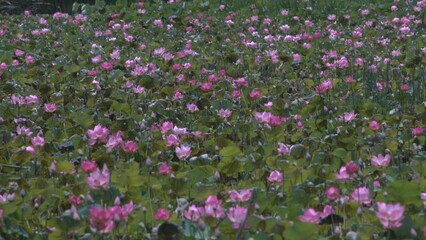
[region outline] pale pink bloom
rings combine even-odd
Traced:
[[[292,146],[287,144],[284,144],[280,142],[278,144],[279,146],[277,150],[279,155],[290,155],[291,150]]]
[[[378,208],[376,212],[376,215],[385,229],[393,229],[401,227],[403,223],[404,215],[404,206],[400,205],[399,203],[395,204],[387,204],[383,202],[378,202],[377,204]]]
[[[37,136],[32,138],[31,141],[32,145],[35,147],[40,147],[44,146],[45,142],[45,139],[42,137],[38,135]]]
[[[415,136],[420,136],[424,134],[424,129],[420,127],[417,127],[412,129],[412,134]]]
[[[320,213],[320,218],[325,218],[330,215],[335,213],[335,212],[332,206],[328,205],[327,204],[324,208],[322,213]]]
[[[339,198],[340,194],[340,192],[338,188],[333,187],[329,187],[326,191],[325,194],[328,200],[333,201],[334,201]]]
[[[268,178],[268,181],[272,183],[276,182],[277,183],[282,183],[283,179],[283,176],[281,172],[277,170],[275,170],[271,172]]]
[[[422,192],[420,195],[420,197],[424,205],[425,208],[426,206],[426,192]]]
[[[188,133],[187,128],[179,128],[175,126],[173,129],[173,133],[178,135],[180,136],[184,136],[188,135]]]
[[[25,57],[25,60],[26,64],[30,64],[34,63],[34,57],[29,55]]]
[[[25,53],[25,51],[18,49],[15,50],[15,55],[18,57],[23,56]]]
[[[250,189],[243,189],[239,191],[233,190],[229,190],[228,193],[230,197],[232,202],[245,202],[249,200],[251,198],[252,194],[252,190]]]
[[[249,94],[249,97],[252,99],[256,99],[261,97],[262,96],[260,91],[256,89],[252,90]]]
[[[88,160],[85,160],[81,162],[81,168],[83,172],[90,173],[95,172],[97,168],[96,166],[96,162]]]
[[[228,109],[220,109],[218,113],[218,115],[222,118],[226,120],[228,118],[232,115],[232,111]]]
[[[196,221],[201,218],[204,214],[204,208],[202,207],[197,207],[197,206],[193,204],[188,209],[184,211],[183,216],[187,219],[192,221]]]
[[[94,63],[98,63],[102,60],[102,56],[100,55],[98,55],[96,56],[92,58],[91,57],[91,62]]]
[[[264,104],[264,106],[268,108],[271,108],[273,106],[273,102],[270,101]]]
[[[187,146],[183,146],[179,147],[176,147],[175,150],[176,154],[179,159],[184,159],[188,158],[191,154],[192,150],[191,151],[191,147]]]
[[[371,162],[373,166],[378,167],[386,167],[390,164],[391,156],[390,154],[386,154],[384,157],[382,154],[378,154],[378,156],[372,156],[371,158]]]
[[[54,103],[45,103],[44,106],[44,110],[47,112],[52,113],[56,111],[57,109],[56,104]]]
[[[199,110],[197,106],[198,105],[196,105],[192,103],[191,104],[187,104],[187,109],[191,112],[195,112]]]
[[[233,207],[229,208],[228,217],[231,222],[233,222],[233,228],[237,230],[244,221],[247,215],[248,211],[248,209],[244,207],[240,207],[238,204],[236,207]]]
[[[98,140],[104,143],[106,143],[108,138],[109,130],[106,128],[104,128],[100,125],[96,125],[94,129],[93,130],[91,129],[88,130],[87,133],[90,139],[89,138],[88,144],[90,145],[94,145],[96,142]]]
[[[175,134],[171,134],[166,137],[166,146],[169,147],[176,146],[180,144],[180,140],[179,139]]]
[[[256,122],[261,123],[268,123],[272,115],[270,112],[255,112],[255,116]]]
[[[339,169],[339,173],[335,174],[336,178],[339,179],[343,180],[352,179],[354,176],[354,174],[349,174],[347,171],[345,166],[343,166]]]
[[[94,207],[90,209],[89,213],[90,223],[90,227],[95,231],[101,233],[108,233],[112,231],[114,227],[114,216],[112,212],[102,208]]]
[[[35,150],[33,146],[27,146],[25,149],[26,151],[32,154],[34,154]]]
[[[354,111],[350,112],[347,112],[343,113],[343,114],[339,119],[340,121],[349,122],[355,119],[357,115]]]
[[[378,131],[380,128],[380,124],[376,121],[371,121],[369,124],[369,128],[373,131]]]
[[[16,130],[18,135],[24,135],[31,136],[32,134],[32,133],[31,129],[24,126],[20,126],[18,125]]]
[[[352,192],[351,196],[353,201],[355,201],[359,203],[366,204],[368,204],[367,205],[371,203],[370,193],[368,188],[364,187],[359,187]]]
[[[89,186],[90,189],[96,189],[100,188],[107,189],[109,186],[110,180],[110,176],[109,172],[108,167],[104,164],[102,171],[102,173],[97,167],[96,171],[90,173],[90,175],[86,178],[86,182]]]
[[[169,121],[166,121],[162,123],[161,128],[161,133],[163,134],[167,133],[168,130],[172,130],[174,127],[173,123]]]
[[[234,90],[232,93],[232,98],[237,98],[241,96],[241,91],[237,90]]]
[[[8,202],[8,198],[9,194],[10,193],[6,192],[1,195],[0,196],[0,204],[4,204]]]
[[[28,95],[30,96],[26,96],[24,102],[24,104],[38,104],[39,102],[39,100],[37,96],[33,95]]]
[[[159,220],[167,221],[170,217],[170,213],[165,209],[164,208],[160,208],[158,209],[157,210],[157,211],[154,216],[154,219]]]
[[[133,153],[137,152],[138,148],[137,144],[133,141],[129,141],[131,140],[127,141],[126,141],[122,143],[121,147],[124,152],[129,153]]]
[[[120,130],[115,133],[116,134],[110,135],[110,136],[105,146],[107,147],[108,151],[111,151],[119,146],[120,146],[123,141],[122,138],[123,132]]]
[[[165,162],[162,162],[160,166],[158,171],[159,173],[160,174],[165,175],[169,175],[171,171],[172,167],[171,166],[167,166],[169,165]]]
[[[321,215],[321,212],[316,212],[315,209],[311,208],[307,209],[305,209],[304,213],[298,217],[299,220],[303,222],[308,222],[316,224],[319,224],[320,219]]]
[[[210,216],[219,219],[225,217],[225,215],[226,215],[224,210],[221,206],[221,201],[219,200],[218,199],[216,195],[212,195],[208,196],[205,202],[205,206],[204,208],[205,214],[206,216]]]
[[[110,53],[110,58],[113,59],[117,60],[120,59],[120,50],[116,49],[115,48],[111,54]]]

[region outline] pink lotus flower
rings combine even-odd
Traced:
[[[233,228],[237,230],[244,221],[247,215],[248,211],[248,209],[244,207],[241,207],[237,205],[238,206],[229,208],[228,217],[231,222],[233,222]]]
[[[166,146],[169,147],[176,146],[180,144],[180,140],[179,139],[175,134],[171,134],[166,137]]]
[[[278,143],[279,146],[277,150],[278,151],[278,155],[290,155],[291,150],[293,146],[286,144],[284,144],[280,142],[281,143]]]
[[[89,137],[90,138],[88,142],[89,145],[94,145],[98,140],[103,143],[106,143],[108,138],[109,130],[106,128],[104,128],[100,125],[96,125],[94,129],[93,130],[89,129],[87,132],[87,134]]]
[[[232,202],[245,202],[249,200],[251,198],[252,194],[252,190],[250,189],[243,189],[239,191],[233,190],[229,190],[228,193],[230,197]]]
[[[171,171],[172,167],[168,166],[169,165],[165,162],[164,162],[160,165],[158,173],[164,175],[169,175]]]
[[[256,112],[255,115],[256,122],[261,123],[267,123],[269,122],[272,115],[270,112]]]
[[[325,194],[328,200],[333,201],[334,201],[339,198],[340,194],[340,193],[339,189],[334,187],[331,187],[326,190]]]
[[[226,120],[227,119],[232,115],[232,111],[228,109],[220,109],[218,113],[218,115],[222,118]]]
[[[123,134],[124,133],[120,130],[115,133],[116,134],[110,135],[110,136],[105,146],[106,146],[108,151],[112,151],[113,150],[119,146],[120,146],[123,141],[122,138]]]
[[[355,189],[351,195],[353,201],[355,201],[359,203],[365,204],[367,205],[371,203],[370,193],[368,188],[364,187],[360,187],[356,189]]]
[[[382,154],[377,155],[379,156],[372,156],[371,158],[371,162],[373,166],[378,167],[386,167],[390,164],[391,156],[390,154],[386,154],[384,157]]]
[[[44,106],[44,110],[47,112],[52,113],[56,111],[57,109],[56,104],[54,103],[45,103]]]
[[[357,164],[351,161],[352,162],[347,162],[345,165],[347,173],[351,175],[356,174],[358,172],[358,168]]]
[[[206,216],[210,216],[215,218],[218,219],[222,218],[226,216],[224,209],[221,206],[221,201],[219,200],[218,199],[216,195],[211,195],[206,199],[204,208],[205,214]]]
[[[35,136],[37,137],[33,137],[31,140],[32,145],[35,147],[40,147],[44,146],[45,142],[45,139],[44,138],[40,136]]]
[[[176,150],[176,154],[179,159],[183,159],[187,158],[191,155],[192,149],[191,151],[191,147],[187,146],[182,146],[180,147],[176,147],[175,152]]]
[[[412,129],[412,134],[415,136],[420,136],[424,134],[424,129],[420,127],[417,127]]]
[[[202,83],[201,85],[201,89],[203,92],[207,92],[211,90],[212,88],[212,83],[210,82],[205,82],[207,83]]]
[[[277,182],[275,183],[280,183],[281,185],[283,178],[283,176],[281,172],[277,170],[275,170],[271,172],[268,178],[268,181],[272,183]]]
[[[81,162],[81,168],[83,172],[90,173],[95,172],[97,168],[96,166],[96,162],[88,160],[85,160]]]
[[[167,221],[170,217],[170,213],[165,209],[164,208],[160,208],[158,209],[157,210],[157,211],[154,216],[154,219],[159,220]]]
[[[166,122],[163,122],[160,128],[162,134],[166,134],[169,130],[173,130],[174,126],[174,124],[173,123],[169,121],[164,121]]]
[[[424,192],[420,194],[420,197],[422,201],[425,208],[426,208],[426,192]]]
[[[303,222],[310,222],[315,224],[319,224],[321,219],[324,218],[325,218],[331,214],[334,214],[335,212],[332,206],[328,205],[326,205],[323,210],[322,212],[318,212],[313,209],[313,208],[306,209],[303,214],[298,217],[299,220]]]
[[[339,173],[335,174],[336,178],[339,179],[343,180],[352,179],[354,176],[354,174],[349,174],[347,171],[345,166],[343,166],[339,169]]]
[[[133,141],[125,141],[127,142],[123,142],[121,146],[122,150],[126,153],[133,153],[137,152],[138,148],[137,144]]]
[[[310,222],[315,224],[319,224],[320,217],[321,213],[320,212],[316,212],[315,209],[311,208],[304,210],[304,212],[302,216],[301,214],[298,218],[300,221],[305,222]]]
[[[376,121],[371,121],[369,124],[369,128],[373,131],[378,131],[380,128],[380,124]]]
[[[183,214],[185,218],[191,221],[196,221],[201,217],[204,215],[204,208],[202,207],[198,207],[195,205],[191,205],[188,209],[184,211],[184,214]]]
[[[112,231],[114,227],[114,217],[113,213],[108,210],[101,208],[100,208],[95,207],[90,209],[89,215],[90,219],[90,227],[91,227],[93,231],[101,233],[108,233]]]
[[[404,218],[404,206],[400,205],[399,203],[395,204],[388,204],[381,202],[377,202],[378,210],[376,211],[376,215],[379,219],[384,228],[389,229],[393,229],[401,227],[403,223],[402,222]]]
[[[261,97],[262,95],[260,91],[256,89],[252,90],[249,94],[249,97],[252,99],[256,99]]]
[[[86,182],[89,186],[89,188],[94,189],[102,188],[105,189],[109,187],[110,180],[110,176],[109,172],[108,167],[104,164],[102,172],[98,169],[90,174],[89,177],[86,178]]]
[[[73,195],[70,195],[68,199],[70,203],[71,204],[77,206],[81,204],[82,202],[81,198],[77,196]]]
[[[343,113],[343,115],[338,119],[341,121],[345,122],[349,122],[355,119],[357,115],[354,111],[350,112],[347,112]]]

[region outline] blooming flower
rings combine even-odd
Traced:
[[[86,132],[89,137],[90,138],[88,142],[89,145],[94,145],[98,140],[106,144],[109,131],[107,128],[104,128],[100,125],[96,125],[94,129],[90,129]]]
[[[95,172],[97,168],[96,166],[96,162],[88,160],[85,160],[81,162],[81,167],[83,172],[90,173],[94,172],[94,170]]]
[[[165,175],[169,175],[171,171],[172,167],[168,166],[169,165],[165,162],[164,162],[160,165],[159,170],[159,174]]]
[[[268,181],[272,183],[276,182],[278,183],[282,183],[283,177],[282,173],[280,171],[276,170],[275,170],[271,172],[268,178]]]
[[[177,148],[175,149],[177,157],[180,159],[188,158],[190,156],[192,151],[191,152],[191,147],[187,146],[183,146],[179,147],[175,147]]]
[[[160,208],[158,209],[157,210],[157,211],[154,216],[154,219],[159,220],[167,221],[170,217],[170,213],[165,209],[164,208]]]
[[[94,231],[102,233],[108,233],[112,231],[114,227],[114,217],[113,213],[107,210],[102,208],[95,207],[90,209],[89,214],[90,222],[90,226]]]
[[[40,147],[44,146],[45,143],[45,139],[42,137],[38,135],[38,136],[32,138],[31,141],[31,142],[34,147]]]
[[[384,228],[389,229],[393,229],[401,227],[403,223],[402,222],[404,218],[404,206],[400,205],[399,203],[395,204],[387,204],[382,202],[378,202],[377,204],[378,208],[376,212],[376,215],[379,219]]]
[[[54,103],[45,103],[44,106],[44,110],[47,112],[52,113],[56,111],[57,109],[56,104]]]
[[[187,219],[192,221],[196,221],[201,217],[204,215],[204,208],[202,207],[197,207],[197,206],[193,204],[186,210],[184,212],[183,216]]]
[[[237,205],[238,206],[229,208],[228,217],[231,222],[233,222],[233,228],[237,230],[244,221],[247,215],[248,211],[248,209],[244,207],[241,207]]]
[[[355,119],[357,115],[354,111],[350,112],[347,112],[343,113],[343,114],[339,119],[340,121],[349,122]]]
[[[109,172],[108,167],[104,164],[102,171],[102,172],[98,169],[90,174],[89,177],[86,178],[86,182],[89,186],[89,188],[94,189],[102,188],[105,189],[109,187],[110,180],[110,176]]]
[[[329,187],[326,191],[325,193],[328,200],[333,201],[339,198],[340,194],[340,192],[338,188],[333,187]]]
[[[373,131],[378,131],[380,128],[380,124],[376,121],[371,121],[369,124],[369,128]]]
[[[353,201],[355,201],[363,204],[367,204],[367,205],[371,203],[370,193],[368,188],[364,187],[360,187],[356,189],[355,189],[351,195]]]
[[[224,119],[228,119],[232,114],[232,111],[228,109],[220,109],[218,113],[219,116]]]
[[[245,202],[249,200],[251,198],[252,194],[252,190],[250,189],[243,189],[239,191],[233,190],[229,190],[228,193],[230,197],[232,202]]]
[[[290,154],[292,147],[291,145],[281,143],[280,141],[278,144],[279,146],[277,150],[279,155],[290,155]]]
[[[137,152],[138,149],[137,144],[133,141],[125,141],[127,142],[123,142],[121,146],[123,151],[127,153],[133,153]]]
[[[380,167],[386,167],[390,164],[391,156],[390,154],[386,154],[384,157],[382,154],[377,155],[379,156],[372,156],[371,158],[371,162],[373,166]]]
[[[417,127],[412,129],[412,134],[415,136],[420,136],[424,134],[424,129],[420,127]]]

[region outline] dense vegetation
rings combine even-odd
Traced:
[[[426,234],[426,151],[425,147],[426,105],[426,1],[322,1],[235,0],[231,1],[117,1],[117,5],[98,0],[94,4],[76,3],[68,13],[41,14],[37,9],[19,8],[20,15],[0,15],[0,206],[0,238],[7,239],[354,239],[423,239]]]

